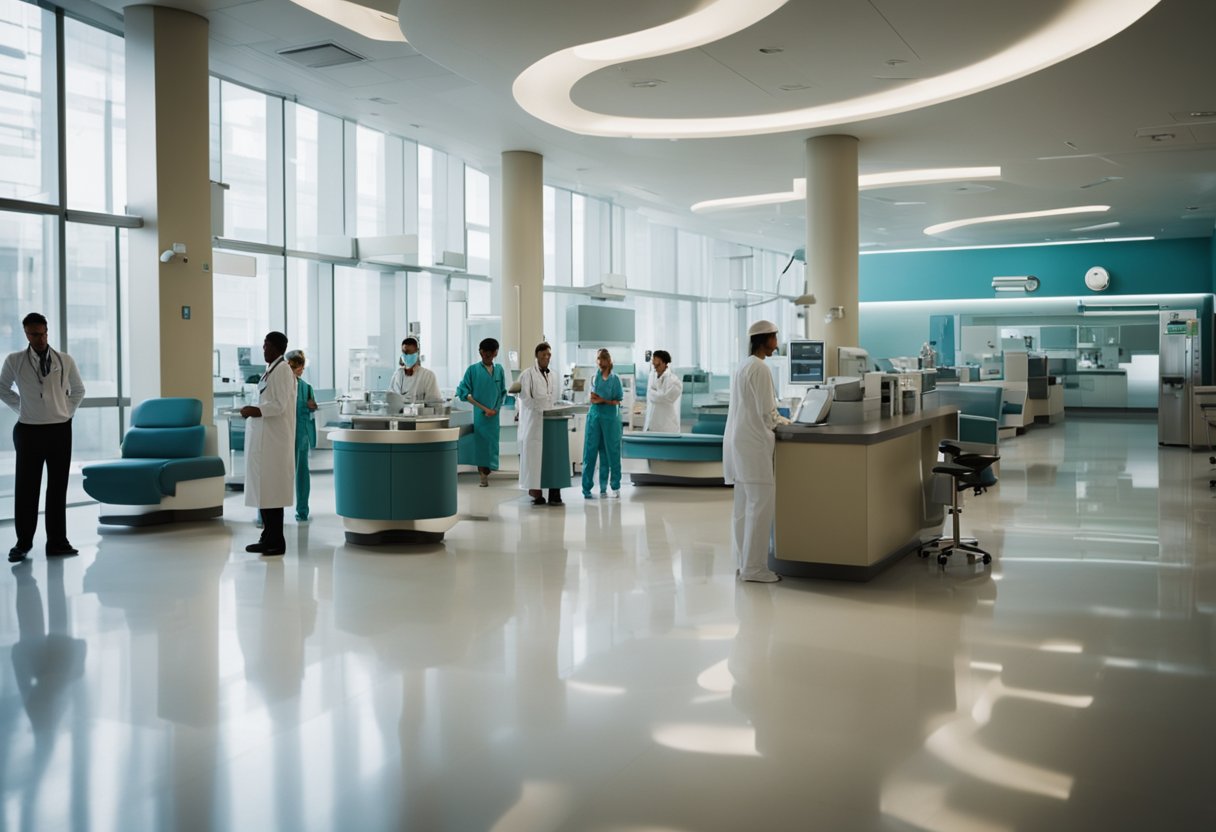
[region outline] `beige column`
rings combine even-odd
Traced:
[[[837,347],[858,345],[858,252],[859,248],[858,181],[858,138],[845,135],[826,135],[806,140],[806,272],[810,290],[816,297],[816,305],[808,309],[810,337],[824,340],[827,354],[827,371],[830,376],[838,374]],[[824,321],[831,314],[832,321]]]
[[[505,367],[511,351],[518,351],[519,363],[514,369],[524,369],[532,364],[534,346],[543,339],[543,283],[544,279],[543,240],[543,156],[530,151],[507,151],[502,154],[502,324],[503,341],[500,355]]]
[[[149,397],[178,396],[197,398],[204,403],[204,424],[212,423],[213,300],[212,296],[209,158],[208,21],[192,13],[158,6],[128,6],[125,10],[126,105],[129,211],[144,218],[144,227],[129,232],[129,276],[128,317],[131,333],[131,385],[133,405]],[[185,244],[186,254],[161,262],[161,253],[172,248],[174,243]]]

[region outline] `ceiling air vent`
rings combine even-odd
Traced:
[[[323,68],[364,61],[365,58],[332,42],[327,42],[313,45],[290,48],[278,51],[279,55],[293,62],[309,68]]]

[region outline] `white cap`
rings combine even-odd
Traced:
[[[754,323],[749,327],[748,334],[749,337],[757,335],[770,334],[774,334],[778,332],[778,328],[776,324],[766,320],[761,320]]]

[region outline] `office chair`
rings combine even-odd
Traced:
[[[932,469],[933,473],[949,476],[952,480],[950,512],[952,516],[952,534],[948,537],[944,536],[924,544],[918,550],[918,556],[925,558],[936,552],[939,565],[944,569],[954,551],[966,553],[969,562],[973,562],[978,555],[984,564],[989,564],[992,559],[991,554],[980,548],[976,538],[961,538],[960,533],[961,507],[958,494],[970,488],[977,497],[997,482],[991,466],[999,460],[1000,456],[967,452],[959,445],[949,440],[943,440],[939,445],[939,449],[947,459]]]

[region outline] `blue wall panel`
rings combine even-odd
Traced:
[[[1111,288],[1100,295],[1206,293],[1216,288],[1216,245],[1212,237],[1016,248],[916,252],[866,255],[859,257],[860,301],[994,298],[990,278],[1000,275],[1035,275],[1042,281],[1036,296],[1100,296],[1085,289],[1083,275],[1093,265],[1104,265],[1111,274]]]

